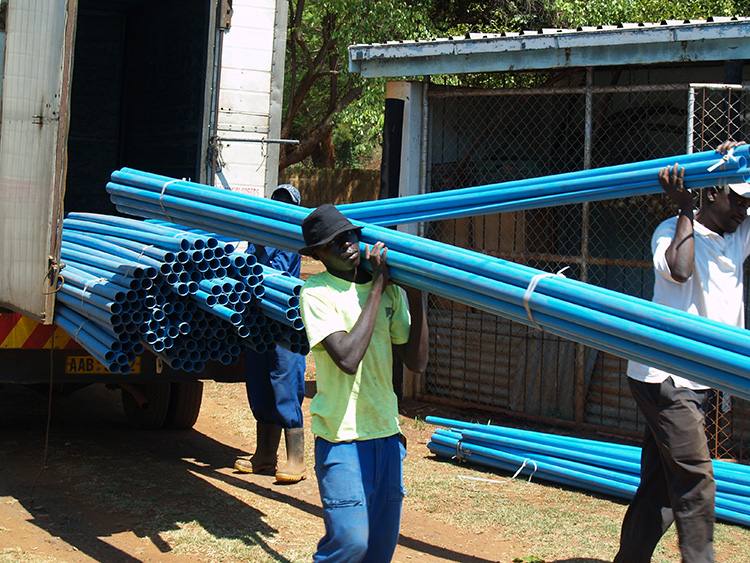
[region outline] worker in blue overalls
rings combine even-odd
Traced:
[[[246,373],[246,388],[251,410],[256,420],[257,436],[256,450],[249,459],[241,458],[237,459],[234,466],[236,470],[245,473],[274,474],[278,483],[296,483],[306,478],[306,468],[304,460],[304,436],[302,406],[305,392],[305,356],[290,351],[278,345],[273,350],[261,353],[248,349],[245,355]],[[259,263],[300,278],[301,256],[297,253],[259,245],[250,245],[247,251],[253,253]],[[274,190],[271,199],[297,205],[302,201],[298,189],[289,184],[282,184]],[[282,428],[285,436],[287,459],[285,465],[277,466],[277,454]]]

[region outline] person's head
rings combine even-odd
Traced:
[[[362,228],[354,225],[332,204],[323,204],[312,211],[302,222],[302,231],[306,246],[299,250],[300,254],[311,256],[321,261],[329,271],[343,272],[355,269],[360,263],[359,235]]]
[[[271,196],[271,199],[277,201],[296,205],[300,205],[301,201],[301,195],[297,188],[291,184],[281,184],[275,188]]]
[[[750,183],[731,183],[726,185],[707,188],[703,195],[703,203],[700,208],[699,219],[701,223],[718,234],[733,233],[746,218],[750,200]]]

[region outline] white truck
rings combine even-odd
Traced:
[[[275,187],[277,181],[287,17],[287,0],[0,0],[0,325],[0,383],[19,383],[66,393],[92,383],[106,383],[121,390],[126,417],[135,428],[191,427],[199,414],[203,379],[243,381],[242,366],[209,366],[204,372],[187,374],[172,370],[147,352],[140,356],[127,376],[113,376],[53,323],[57,277],[65,271],[60,259],[62,219],[70,211],[116,214],[104,187],[111,172],[124,166],[260,195]]]

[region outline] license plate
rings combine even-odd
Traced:
[[[70,355],[66,358],[65,374],[106,374],[110,373],[107,368],[92,356]],[[141,357],[137,356],[131,367],[130,374],[141,374]]]

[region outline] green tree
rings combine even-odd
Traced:
[[[553,0],[553,7],[566,27],[576,28],[580,26],[613,25],[621,23],[659,22],[665,20],[702,19],[719,16],[732,16],[737,15],[738,3],[733,0],[675,0],[671,1],[659,0]]]
[[[380,118],[373,110],[376,97],[373,93],[383,90],[383,81],[365,81],[358,75],[348,72],[347,46],[356,43],[366,43],[411,38],[425,30],[421,23],[423,16],[401,0],[329,0],[307,3],[303,0],[290,0],[288,37],[286,59],[284,118],[282,124],[282,138],[300,139],[299,145],[284,145],[281,152],[279,168],[283,169],[310,157],[316,167],[329,168],[335,166],[334,127],[339,123],[343,124],[341,138],[356,143],[364,131],[368,137],[364,142],[371,145],[373,141],[372,131]],[[356,113],[346,111],[353,102],[359,102]],[[382,96],[380,103],[382,114]]]
[[[282,138],[300,139],[299,145],[282,145],[280,169],[305,161],[320,169],[341,166],[357,167],[378,153],[382,127],[385,79],[364,79],[348,71],[347,46],[356,44],[455,36],[464,36],[469,33],[494,33],[545,28],[573,28],[589,26],[743,15],[750,13],[750,0],[395,0],[324,0],[320,2],[290,1],[290,10],[285,83],[285,105]],[[488,73],[480,75],[431,76],[433,82],[443,84],[495,88],[539,85],[551,78],[543,73]]]

